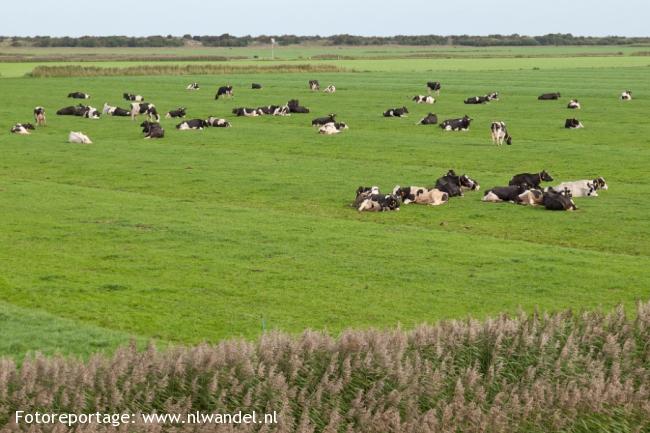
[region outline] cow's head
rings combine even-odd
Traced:
[[[403,105],[402,110],[404,113],[409,113],[408,109],[406,109],[408,108],[404,106]]]
[[[463,187],[467,188],[471,190],[478,190],[480,189],[480,185],[474,180],[464,174],[459,177],[460,186]]]
[[[511,145],[512,143],[512,137],[509,135],[508,135],[505,140],[507,145]]]
[[[539,174],[540,176],[540,180],[549,182],[554,180],[552,176],[545,170],[544,170]]]

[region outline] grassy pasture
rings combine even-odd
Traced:
[[[341,61],[333,63],[366,72],[329,74],[251,74],[195,77],[1,78],[0,118],[6,131],[13,122],[28,121],[35,104],[48,108],[48,125],[27,138],[1,134],[0,195],[5,222],[0,229],[0,326],[3,332],[2,353],[17,355],[31,349],[85,354],[133,338],[189,343],[235,336],[257,337],[265,328],[299,332],[308,327],[336,332],[349,327],[411,325],[470,314],[477,317],[515,310],[609,307],[649,297],[650,246],[647,217],[650,207],[650,98],[649,69],[635,58],[522,59]],[[430,185],[449,168],[470,174],[485,188],[506,184],[512,173],[548,169],[558,181],[604,176],[611,188],[596,199],[577,199],[578,213],[563,213],[480,202],[481,193],[471,193],[439,208],[405,207],[397,213],[358,214],[347,206],[358,185]],[[143,140],[136,124],[125,118],[103,118],[97,121],[55,116],[56,109],[77,102],[64,97],[76,89],[92,94],[91,104],[100,108],[105,101],[125,107],[122,92],[139,92],[163,111],[186,105],[190,117],[221,116],[232,120],[234,128],[179,132],[171,120],[162,120],[167,136],[161,141]],[[278,118],[233,118],[231,108],[282,103],[294,97],[312,109],[312,114]],[[469,133],[445,133],[437,127],[415,126],[416,121],[430,110],[443,118],[470,115],[475,120]],[[309,125],[311,118],[333,112],[351,128],[336,137],[320,137]],[[409,100],[431,79],[443,81],[443,92],[435,106],[417,106]],[[488,126],[492,120],[506,120],[514,138],[514,146],[497,148],[490,144]],[[482,106],[465,106],[462,99],[495,90],[501,92],[501,101]],[[305,84],[311,77],[338,86],[336,95],[309,92]],[[96,142],[92,146],[66,144],[69,130],[83,130]],[[410,118],[385,120],[380,113],[388,107],[409,106]],[[214,101],[215,87],[229,82],[235,86],[234,99]],[[576,115],[587,126],[584,130],[566,131],[563,119]],[[539,102],[536,95],[548,91],[562,91],[563,101]],[[579,98],[584,109],[575,113],[564,108],[569,97]],[[621,90],[630,88],[636,98],[627,104],[616,99]],[[183,90],[193,80],[203,85],[198,93]],[[252,80],[266,85],[262,91],[249,90]],[[529,66],[546,62],[548,67],[533,71]],[[43,329],[52,329],[52,337],[43,338]]]

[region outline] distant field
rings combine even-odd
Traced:
[[[238,336],[252,338],[271,328],[297,333],[308,327],[336,332],[349,327],[407,327],[444,318],[487,315],[516,310],[610,307],[650,297],[650,233],[646,227],[650,206],[650,105],[649,58],[627,55],[619,57],[342,60],[331,62],[360,72],[331,74],[248,74],[220,76],[177,76],[23,79],[36,63],[0,63],[1,125],[0,197],[4,217],[0,232],[0,354],[19,355],[28,350],[87,354],[131,339],[189,343]],[[359,214],[348,206],[358,185],[430,185],[450,168],[474,176],[484,188],[505,184],[514,173],[547,169],[558,181],[605,176],[611,188],[596,199],[577,199],[578,213],[554,213],[538,209],[481,203],[479,191],[438,208],[406,207],[395,213]],[[233,129],[178,132],[174,121],[162,120],[167,136],[161,141],[143,140],[138,125],[125,118],[103,118],[97,121],[55,116],[56,109],[76,102],[64,96],[77,89],[92,94],[91,104],[100,108],[105,101],[125,107],[122,92],[139,92],[163,111],[185,105],[190,117],[223,116],[232,121]],[[232,118],[231,108],[282,103],[297,97],[313,114],[278,118]],[[443,118],[470,115],[475,120],[469,133],[446,133],[437,128],[414,125],[429,110]],[[48,108],[48,126],[25,138],[6,133],[12,123],[30,120],[34,105]],[[311,118],[333,112],[350,125],[350,130],[336,137],[321,137],[309,125]],[[512,147],[495,148],[489,143],[489,121],[506,120],[515,139]],[[442,80],[443,92],[435,106],[415,106],[409,98],[425,91],[425,81]],[[490,91],[501,91],[502,100],[483,106],[465,106],[462,99]],[[93,137],[94,145],[74,145],[64,142],[69,130],[81,130]],[[310,78],[337,85],[337,94],[311,93],[306,86]],[[407,105],[412,114],[406,119],[385,119],[379,114],[388,107]],[[234,99],[214,101],[214,89],[227,82],[236,86]],[[535,97],[544,91],[562,91],[561,102],[539,102]],[[586,126],[584,130],[564,130],[563,119],[576,115]],[[584,109],[573,113],[564,107],[570,97],[579,97]],[[616,98],[623,89],[632,89],[636,99],[625,104]],[[203,89],[194,93],[183,90],[190,81],[198,81]],[[251,81],[264,83],[263,91],[250,91]],[[135,64],[110,62],[110,66]]]

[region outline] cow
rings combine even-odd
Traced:
[[[266,106],[256,108],[260,114],[270,115],[277,116],[286,116],[290,115],[290,110],[288,106],[269,105],[271,106]]]
[[[475,96],[465,99],[464,102],[466,104],[483,104],[489,102],[489,100],[487,96]]]
[[[502,145],[505,140],[507,145],[512,145],[512,138],[509,134],[505,122],[501,121],[496,121],[492,122],[490,130],[491,130],[491,135],[493,143],[497,144],[498,146]]]
[[[498,92],[492,92],[488,94],[487,93],[486,97],[488,100],[489,101],[493,101],[493,100],[497,101],[499,100],[499,96]]]
[[[443,192],[447,192],[450,197],[464,196],[464,190],[480,190],[480,184],[464,174],[459,176],[454,172],[456,171],[450,169],[447,174],[436,180],[435,188]]]
[[[144,97],[141,95],[132,94],[128,93],[123,93],[123,97],[126,101],[137,102],[142,102],[144,101]]]
[[[485,192],[482,201],[489,202],[503,202],[503,201],[516,203],[519,199],[519,196],[525,192],[529,187],[525,184],[521,184],[517,185],[512,185],[501,187],[495,187],[490,189]]]
[[[544,192],[542,202],[544,206],[547,210],[564,211],[569,211],[578,210],[574,202],[573,203],[571,192],[567,189],[561,192],[556,191],[552,189],[548,189],[548,190]]]
[[[40,106],[36,106],[38,107],[35,107],[33,112],[34,118],[35,121],[38,126],[44,126],[46,123],[45,111],[44,107]]]
[[[289,108],[289,112],[292,113],[301,113],[303,114],[308,113],[311,111],[306,107],[300,106],[299,101],[295,99],[294,99],[287,101],[287,105]]]
[[[262,85],[258,83],[252,83],[251,88],[254,90],[258,89],[262,89]]]
[[[623,92],[622,91],[621,97],[620,95],[621,100],[631,100],[632,98],[632,92],[628,90],[627,90]]]
[[[439,190],[435,188],[431,189],[415,186],[404,187],[396,186],[393,190],[393,194],[399,197],[404,204],[415,203],[419,204],[440,205],[448,202],[449,197],[448,193]]]
[[[191,130],[189,129],[197,130],[201,130],[205,127],[209,126],[206,120],[200,119],[191,119],[182,122],[176,125],[176,129],[183,130]]]
[[[399,197],[403,204],[407,204],[415,202],[416,196],[421,193],[428,190],[426,187],[413,186],[403,187],[396,185],[391,193]]]
[[[380,195],[379,187],[375,186],[369,187],[359,186],[356,192],[355,199],[352,203],[352,207],[358,209],[361,204],[362,203],[373,195]]]
[[[384,117],[406,117],[406,116],[409,112],[407,108],[408,107],[403,107],[399,108],[393,108],[386,110],[383,114]]]
[[[233,108],[232,113],[239,117],[245,116],[246,117],[255,117],[259,116],[263,114],[256,108],[247,108],[241,107],[239,108]]]
[[[544,181],[549,182],[553,181],[553,177],[545,170],[540,171],[542,172],[536,173],[523,173],[513,176],[509,182],[509,186],[518,185],[526,185],[531,188],[536,189],[540,189],[540,183]]]
[[[82,116],[87,109],[87,107],[83,105],[79,104],[80,105],[65,107],[60,109],[55,113],[58,115],[69,115]]]
[[[420,125],[433,125],[437,124],[438,120],[438,118],[436,114],[432,113],[428,113],[428,115],[422,118],[417,124]]]
[[[336,91],[336,87],[333,85],[328,85],[324,90],[325,93],[335,93]]]
[[[437,101],[432,96],[428,95],[429,96],[421,95],[416,95],[411,99],[415,102],[419,104],[433,104]]]
[[[213,127],[220,127],[224,128],[231,127],[231,124],[226,119],[210,116],[206,121],[207,125]]]
[[[30,135],[29,129],[34,129],[33,125],[29,124],[30,123],[25,124],[17,123],[11,128],[10,132],[15,134],[24,135]]]
[[[325,124],[319,128],[319,133],[326,135],[332,135],[337,134],[348,128],[347,124],[340,122],[331,122]]]
[[[96,120],[100,118],[100,112],[95,108],[91,106],[87,106],[83,112],[82,117]]]
[[[379,212],[388,211],[399,211],[400,203],[399,198],[391,194],[391,195],[372,194],[362,202],[358,208],[358,212],[367,211]]]
[[[102,113],[105,114],[113,116],[127,117],[131,115],[131,111],[123,109],[119,107],[113,106],[111,106],[107,103],[105,103],[103,108]]]
[[[132,120],[135,120],[135,117],[140,114],[146,114],[149,118],[150,121],[156,121],[156,122],[160,121],[160,116],[157,111],[156,107],[153,104],[144,102],[135,102],[131,104],[131,116]]]
[[[69,98],[78,99],[89,99],[90,97],[90,95],[82,92],[71,92],[73,93],[69,93],[67,97]]]
[[[180,107],[178,108],[170,111],[166,113],[165,118],[184,118],[186,115],[186,108],[184,107]]]
[[[568,109],[581,109],[581,105],[577,99],[571,99],[567,106]]]
[[[143,133],[145,134],[144,139],[158,138],[164,138],[164,130],[160,124],[156,122],[144,121],[140,125],[143,129]]]
[[[227,86],[223,86],[219,88],[215,96],[215,100],[219,99],[220,96],[231,97],[235,94],[233,92],[233,88],[232,84]]]
[[[515,201],[517,204],[534,206],[543,204],[543,194],[544,194],[541,190],[535,189],[528,189],[522,193],[518,195]]]
[[[536,99],[541,100],[558,100],[561,96],[562,95],[558,92],[554,93],[546,93],[541,95]]]
[[[448,119],[443,121],[440,125],[440,129],[441,128],[447,131],[465,131],[469,130],[472,119],[466,115],[462,118]]]
[[[441,87],[441,83],[436,81],[429,81],[431,82],[427,82],[427,88],[429,93],[434,92],[437,94],[435,95],[439,95]]]
[[[309,86],[310,90],[315,91],[321,90],[320,89],[320,85],[318,81],[319,80],[309,80]]]
[[[192,84],[187,85],[186,90],[199,90],[200,88],[199,84],[196,82],[190,83]]]
[[[77,132],[71,131],[69,134],[68,140],[70,143],[91,144],[92,144],[92,142],[89,137],[81,132]]]
[[[599,177],[591,180],[581,180],[570,182],[563,182],[551,189],[558,191],[562,191],[566,190],[570,191],[573,197],[597,197],[598,195],[597,190],[608,190],[608,185],[603,177]]]
[[[565,128],[568,129],[577,129],[582,128],[584,127],[582,123],[577,119],[576,118],[572,118],[570,119],[566,119],[565,122]]]
[[[333,123],[336,122],[335,118],[336,114],[332,113],[328,115],[327,116],[313,119],[311,123],[312,126],[319,126],[319,127],[329,123]]]

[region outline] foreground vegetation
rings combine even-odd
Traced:
[[[111,356],[96,355],[86,362],[68,358],[29,357],[18,367],[11,359],[0,359],[0,424],[8,423],[3,431],[29,431],[29,425],[12,423],[15,410],[66,413],[193,413],[278,412],[279,425],[264,426],[261,431],[402,433],[409,432],[462,433],[638,432],[650,429],[650,304],[638,304],[635,319],[626,318],[622,307],[607,315],[596,313],[519,314],[516,318],[503,315],[481,322],[473,320],[443,322],[434,326],[422,326],[410,331],[347,331],[335,339],[323,333],[306,332],[296,338],[282,333],[266,333],[257,343],[235,340],[189,348],[138,351],[134,346],[122,348]],[[180,425],[173,431],[258,431],[261,426]],[[116,427],[85,425],[75,431],[114,431]],[[158,432],[162,425],[135,425],[129,429]],[[38,426],[37,431],[53,431],[52,426]]]

